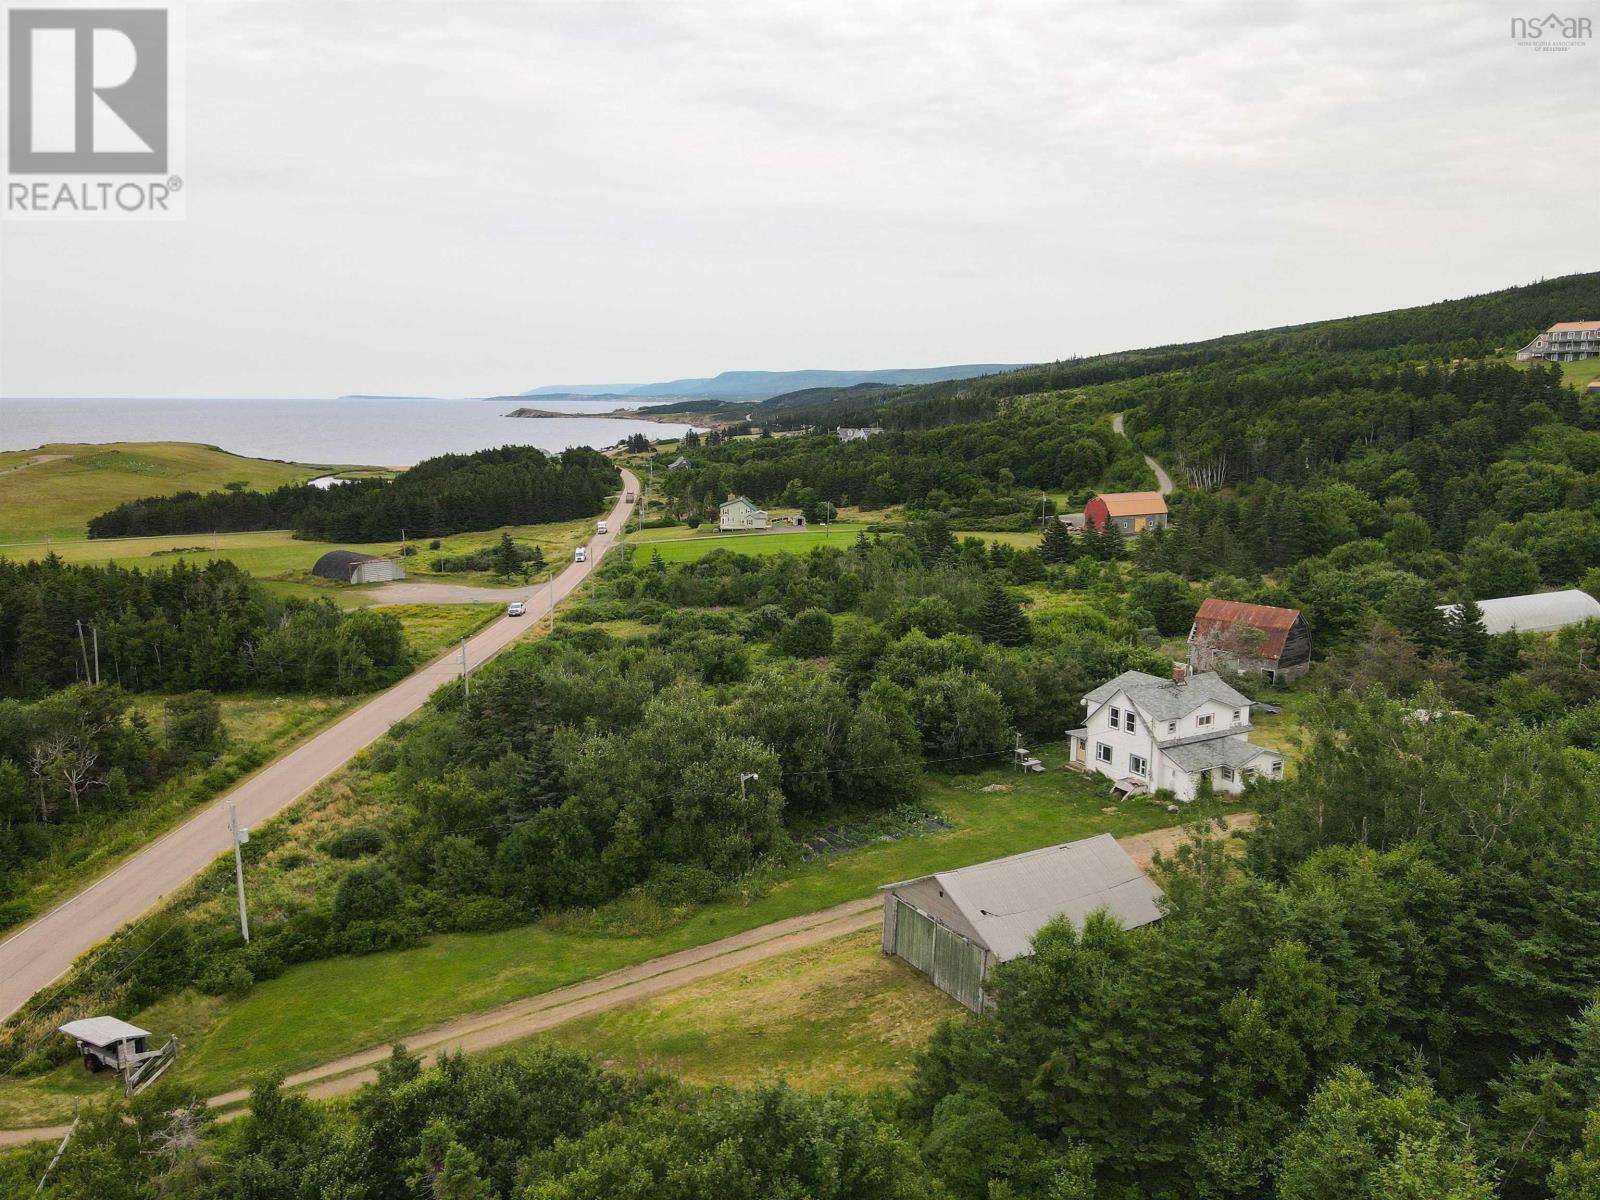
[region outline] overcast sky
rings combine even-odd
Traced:
[[[440,0],[191,0],[187,8],[187,222],[0,226],[0,395],[323,396],[354,392],[481,396],[555,383],[639,382],[734,369],[853,368],[1034,361],[1415,304],[1597,267],[1600,180],[1591,128],[1600,105],[1600,41],[1565,54],[1532,53],[1508,36],[1514,5],[1408,2],[877,3],[872,0],[573,2]]]

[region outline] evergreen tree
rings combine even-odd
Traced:
[[[1046,563],[1055,564],[1062,564],[1070,562],[1076,557],[1077,547],[1071,533],[1062,521],[1052,517],[1046,521],[1040,544],[1040,553]]]
[[[503,532],[491,555],[491,559],[496,574],[507,580],[517,571],[521,556],[519,550],[509,534]]]
[[[1466,599],[1450,613],[1447,623],[1447,645],[1452,655],[1473,675],[1481,674],[1487,662],[1490,639],[1485,624],[1481,608],[1474,600]]]
[[[1031,639],[1031,627],[1017,599],[998,579],[990,578],[986,583],[982,605],[978,617],[978,631],[984,639],[998,645],[1017,646],[1028,643]]]

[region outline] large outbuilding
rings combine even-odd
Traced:
[[[398,580],[405,577],[404,569],[394,560],[347,550],[335,550],[324,553],[311,568],[314,575],[343,583],[360,584]]]
[[[1525,633],[1549,631],[1600,617],[1600,601],[1581,589],[1567,590],[1481,600],[1476,603],[1482,612],[1485,629],[1492,636],[1516,631]],[[1452,616],[1459,606],[1451,604],[1438,607],[1446,617]]]
[[[1207,598],[1198,609],[1188,638],[1188,663],[1191,673],[1215,671],[1221,674],[1261,674],[1276,682],[1288,682],[1307,673],[1311,659],[1311,634],[1301,610]]]
[[[883,886],[883,953],[901,958],[932,979],[935,985],[975,1012],[985,1004],[985,983],[994,964],[1032,954],[1032,937],[1049,921],[1064,916],[1080,929],[1089,914],[1104,908],[1127,929],[1153,923],[1161,917],[1160,891],[1109,833],[1091,838]]]
[[[1167,526],[1168,510],[1163,496],[1157,491],[1098,494],[1091,498],[1084,507],[1085,526],[1098,532],[1110,521],[1125,535],[1132,535]]]

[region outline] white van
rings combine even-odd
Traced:
[[[575,553],[574,561],[578,563],[584,563],[587,559],[587,547],[581,545],[576,548]]]
[[[606,521],[602,520],[597,523],[597,533],[601,535],[607,534],[608,530],[608,526]]]

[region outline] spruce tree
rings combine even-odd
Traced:
[[[1489,637],[1481,608],[1474,600],[1466,599],[1451,612],[1447,624],[1447,646],[1452,654],[1470,674],[1480,673],[1485,665],[1489,647]]]
[[[1004,646],[1019,646],[1031,641],[1031,627],[1016,598],[998,579],[992,577],[985,583],[985,593],[978,620],[978,631],[985,640]]]
[[[1070,562],[1076,555],[1077,547],[1070,532],[1062,521],[1055,518],[1047,519],[1041,538],[1040,553],[1046,563],[1059,564]]]

